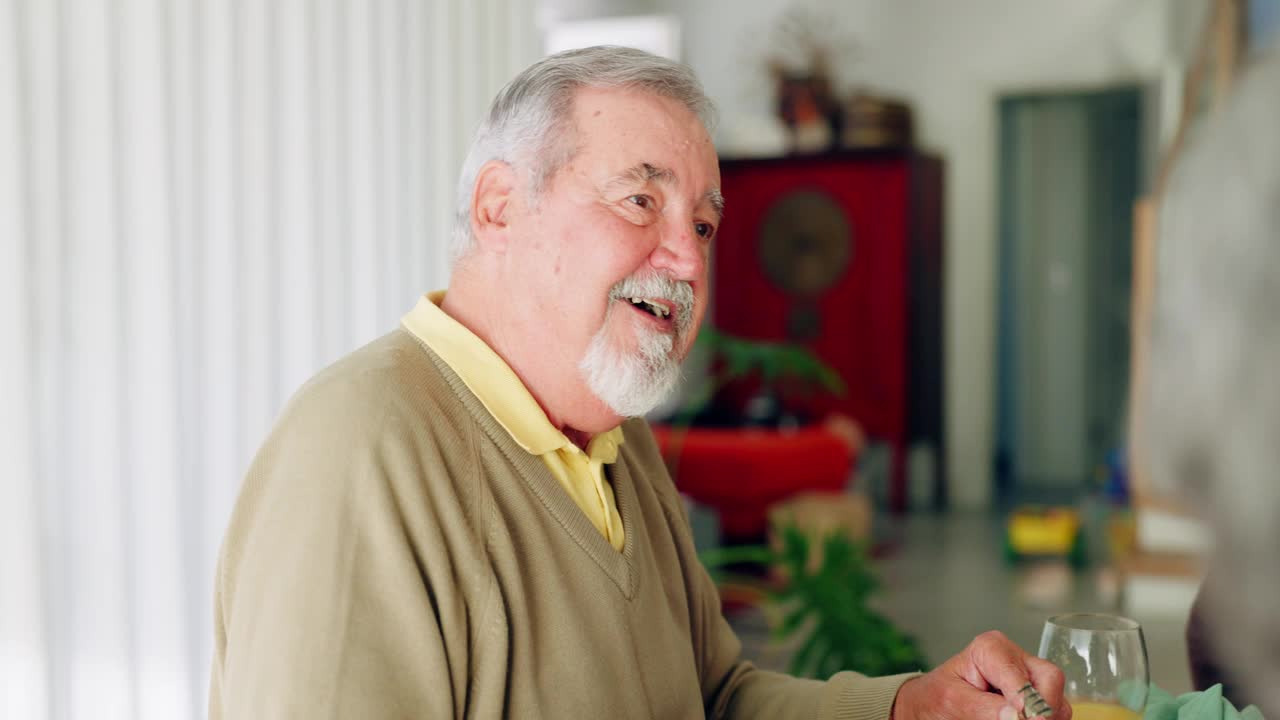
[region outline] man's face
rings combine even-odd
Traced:
[[[559,353],[558,362],[577,369],[593,394],[621,416],[642,414],[662,400],[678,378],[678,365],[690,349],[705,311],[707,296],[707,266],[710,244],[720,220],[719,169],[712,142],[700,120],[678,102],[642,91],[583,89],[576,94],[573,111],[575,156],[548,181],[527,217],[511,259],[520,264],[523,281],[514,303],[530,303],[546,329],[547,353]]]

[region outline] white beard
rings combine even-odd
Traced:
[[[626,301],[614,301],[606,314],[605,321],[592,339],[579,365],[590,389],[598,399],[621,417],[635,417],[644,415],[662,403],[671,393],[679,382],[680,365],[672,356],[675,336],[643,327],[632,321],[638,348],[630,352],[625,352],[614,347],[609,338],[608,324],[615,307],[621,307]]]

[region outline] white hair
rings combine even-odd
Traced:
[[[676,387],[680,377],[679,362],[671,356],[675,339],[670,335],[654,332],[638,331],[636,336],[638,345],[634,352],[629,353],[613,346],[608,335],[608,317],[592,340],[578,366],[593,394],[620,417],[638,417],[644,415],[664,401]],[[611,315],[620,305],[613,303],[607,313]]]
[[[578,88],[638,88],[679,102],[695,114],[709,131],[714,127],[715,111],[692,70],[688,66],[636,49],[611,46],[597,46],[563,52],[547,57],[520,73],[498,93],[475,135],[459,175],[453,233],[453,256],[455,260],[468,253],[474,241],[470,219],[473,190],[479,169],[490,160],[504,161],[521,171],[534,200],[547,182],[576,152],[572,120],[573,99]]]
[[[1224,666],[1244,684],[1253,701],[1265,707],[1280,708],[1280,617],[1275,604],[1280,594],[1280,360],[1280,54],[1272,53],[1246,72],[1224,112],[1209,121],[1172,176],[1160,216],[1155,311],[1150,339],[1150,388],[1146,399],[1153,480],[1202,508],[1214,532],[1213,582],[1203,590],[1206,627]]]
[[[630,276],[615,284],[609,293],[611,301],[603,323],[592,339],[578,367],[592,393],[620,417],[638,417],[654,409],[670,395],[680,380],[680,358],[674,356],[674,349],[687,345],[693,328],[694,293],[690,284],[661,274],[640,274]],[[615,346],[609,336],[610,319],[618,308],[623,308],[631,297],[669,300],[673,307],[674,332],[670,334],[636,325],[634,329],[637,347],[629,351]]]

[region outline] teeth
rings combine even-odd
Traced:
[[[640,297],[628,297],[627,300],[634,305],[646,307],[652,311],[655,316],[662,318],[666,318],[671,314],[671,310],[665,305],[661,303],[652,302]]]
[[[644,301],[645,305],[649,307],[657,317],[664,318],[669,315],[670,311],[664,304],[648,301]]]

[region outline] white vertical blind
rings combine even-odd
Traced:
[[[444,285],[456,173],[475,123],[498,86],[537,56],[528,0],[0,0],[0,476],[0,718],[175,718],[203,716],[212,640],[212,576],[216,552],[243,471],[286,398],[319,367],[392,328],[421,292]]]

